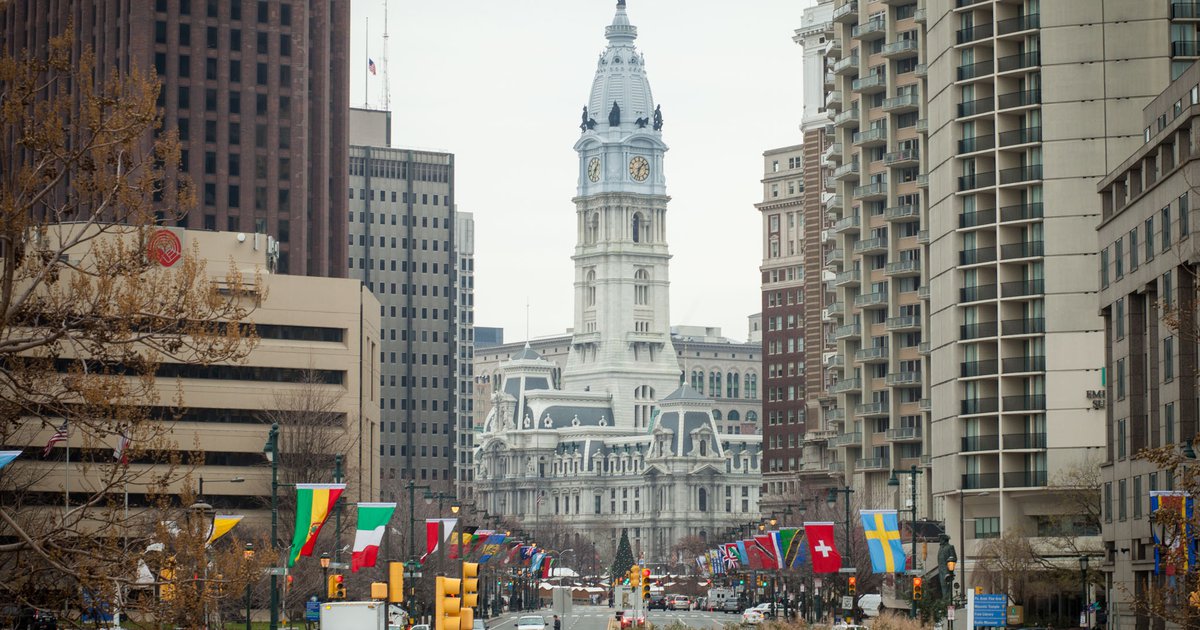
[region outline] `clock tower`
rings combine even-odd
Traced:
[[[619,0],[612,24],[606,28],[607,47],[599,57],[588,103],[580,125],[581,136],[574,148],[579,156],[577,212],[577,244],[573,258],[575,266],[575,317],[571,351],[563,378],[564,388],[606,392],[612,396],[614,420],[618,426],[649,429],[657,400],[678,388],[681,370],[670,337],[669,306],[669,258],[666,236],[667,197],[663,165],[667,147],[662,140],[662,117],[646,78],[644,58],[634,46],[638,31],[629,21],[624,0]]]

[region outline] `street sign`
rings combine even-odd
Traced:
[[[842,609],[847,610],[851,610],[853,607],[854,600],[853,596],[844,595],[841,600]]]
[[[844,574],[856,574],[856,567],[844,567],[840,568],[838,572]]]
[[[822,588],[823,584],[822,578],[814,578],[813,583],[814,581],[814,589],[818,589]]]
[[[265,570],[267,575],[283,576],[287,574],[287,567],[270,567]]]
[[[955,621],[955,607],[952,605],[947,606],[946,619],[950,621]]]
[[[320,609],[319,611],[320,603],[317,601],[305,601],[305,621],[320,621]]]
[[[1005,627],[1007,623],[1007,596],[1003,594],[979,594],[974,596],[974,626],[979,627]]]
[[[422,578],[422,572],[404,572],[403,577],[407,579],[410,578]]]
[[[330,562],[329,569],[342,570],[350,569],[350,564],[342,562]]]

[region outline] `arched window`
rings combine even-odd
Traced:
[[[757,398],[757,374],[747,373],[744,378],[744,389],[747,398]]]
[[[729,372],[727,375],[727,397],[732,398],[739,398],[739,387],[740,379],[738,373],[734,372]]]
[[[632,220],[632,240],[636,243],[641,242],[642,218],[641,213],[634,213]]]
[[[707,493],[705,488],[700,488],[698,492],[698,507],[699,511],[703,512],[707,511]]]
[[[731,410],[728,414],[728,422],[736,422],[740,420],[740,416],[737,410]]]
[[[593,308],[596,304],[596,275],[593,270],[589,270],[586,275],[585,286],[585,295],[586,305]]]
[[[635,305],[647,305],[649,302],[649,273],[644,269],[638,269],[635,273]]]
[[[757,423],[757,413],[752,410],[747,412],[746,416],[747,416],[746,422],[751,423]]]
[[[722,412],[718,409],[713,409],[712,413],[714,420],[719,421],[722,419]]]
[[[693,370],[691,377],[692,388],[696,390],[699,394],[704,392],[704,372],[697,370]]]
[[[699,446],[700,456],[707,456],[708,452],[707,444],[707,440],[701,440]]]

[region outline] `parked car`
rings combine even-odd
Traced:
[[[653,610],[657,609],[662,610],[668,610],[668,604],[666,596],[660,593],[651,595],[647,604],[647,610]]]
[[[547,627],[545,619],[541,616],[537,615],[526,615],[518,618],[515,624],[518,630],[546,630]]]
[[[748,608],[743,611],[742,618],[742,623],[750,625],[759,625],[763,623],[764,617],[762,611],[756,608]]]
[[[645,613],[639,613],[632,610],[624,610],[620,617],[621,628],[631,628],[636,626],[639,627],[644,627],[646,623]]]
[[[685,595],[673,595],[669,603],[670,610],[690,610],[691,601],[689,597]]]
[[[730,597],[718,603],[715,609],[726,613],[737,613],[740,609],[739,601],[737,597]]]
[[[771,619],[776,617],[776,613],[782,611],[782,607],[770,602],[763,602],[753,607],[753,609],[757,610],[762,614],[764,618]]]

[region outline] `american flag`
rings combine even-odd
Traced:
[[[369,58],[368,61],[368,68],[371,75],[377,75],[377,70],[375,62]]]
[[[123,431],[120,435],[117,445],[113,452],[114,459],[124,465],[129,464],[128,455],[128,451],[131,441],[126,432]]]
[[[61,426],[59,426],[50,438],[43,450],[43,457],[47,456],[55,445],[68,439],[69,432],[68,421],[65,419]]]
[[[545,496],[544,492],[539,491],[537,495],[536,501],[536,505],[540,506],[541,505],[545,502]]]

